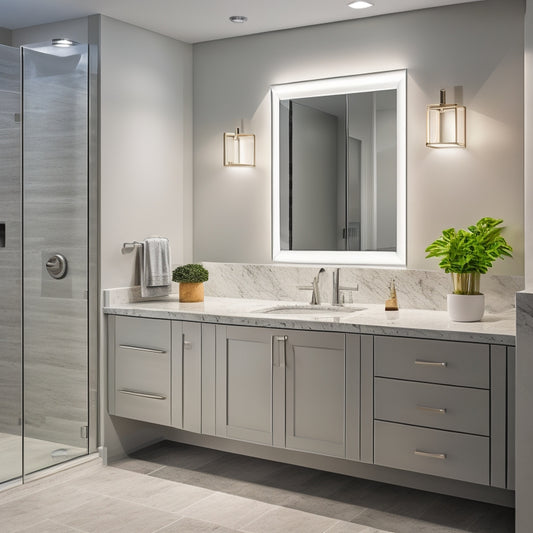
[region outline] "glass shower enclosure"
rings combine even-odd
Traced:
[[[90,313],[92,308],[91,266],[94,262],[91,250],[91,187],[89,167],[89,104],[89,50],[87,45],[77,44],[64,48],[45,43],[21,48],[0,47],[0,239],[0,483],[19,479],[48,467],[89,453],[90,401],[90,344],[92,340]]]

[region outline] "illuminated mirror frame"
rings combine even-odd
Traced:
[[[382,266],[406,266],[406,83],[407,73],[405,69],[385,72],[292,83],[272,86],[271,91],[272,125],[272,258],[274,262],[297,263],[369,265]],[[382,90],[397,90],[397,235],[395,252],[381,251],[325,251],[281,250],[280,233],[280,121],[279,109],[281,100],[376,91]]]

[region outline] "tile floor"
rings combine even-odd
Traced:
[[[328,473],[315,470],[163,441],[107,467],[102,466],[98,459],[22,486],[0,492],[0,532],[63,533],[72,532],[185,533],[279,533],[285,532],[298,533],[513,533],[515,512],[511,509]]]
[[[36,439],[28,437],[24,437],[25,459],[25,467],[26,473],[36,472],[44,468],[62,463],[66,460],[82,456],[87,453],[87,449],[67,445],[41,439]],[[9,480],[14,479],[19,477],[22,469],[22,437],[19,435],[0,433],[0,483]]]

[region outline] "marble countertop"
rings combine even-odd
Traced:
[[[481,322],[467,323],[457,323],[449,320],[447,312],[416,309],[401,309],[396,312],[384,312],[384,305],[358,303],[346,308],[353,308],[353,313],[341,313],[326,310],[319,315],[291,314],[268,314],[261,311],[279,306],[306,305],[301,302],[295,302],[213,297],[206,297],[205,302],[193,303],[183,303],[178,301],[177,295],[172,295],[164,299],[131,303],[112,304],[104,307],[104,313],[109,314],[150,318],[170,319],[219,324],[310,330],[397,336],[514,345],[516,328],[515,309],[497,314],[486,314]]]

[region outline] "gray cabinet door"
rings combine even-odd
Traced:
[[[290,331],[286,347],[286,448],[342,457],[345,456],[345,343],[344,335],[339,333],[299,332]]]
[[[173,321],[172,326],[172,426],[186,430],[201,433],[201,399],[202,391],[201,372],[202,340],[200,323]]]
[[[217,326],[216,336],[216,435],[268,445],[273,445],[273,415],[272,396],[273,374],[273,337],[275,330],[250,327]]]

